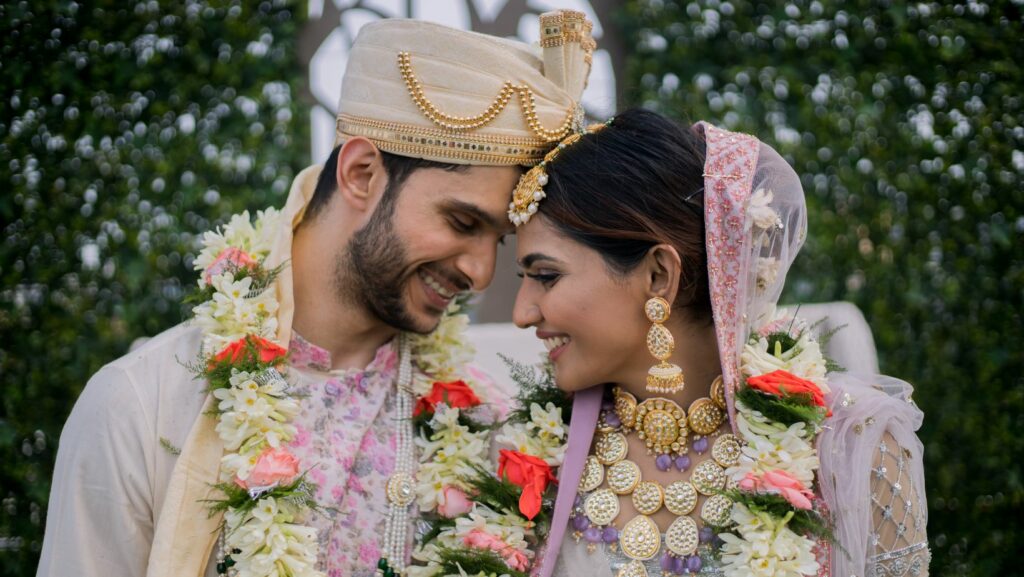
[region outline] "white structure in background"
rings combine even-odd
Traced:
[[[592,118],[605,119],[616,111],[616,81],[611,58],[607,50],[600,48],[604,31],[601,20],[588,0],[391,0],[309,0],[308,26],[320,24],[319,20],[332,19],[334,28],[316,47],[309,64],[309,89],[317,102],[311,113],[312,158],[313,162],[323,162],[331,151],[334,139],[335,117],[341,82],[351,44],[362,25],[379,19],[393,17],[422,19],[462,29],[474,30],[473,22],[493,24],[500,15],[506,22],[509,16],[502,11],[515,6],[526,6],[513,16],[518,19],[509,35],[525,42],[536,43],[539,38],[539,13],[558,9],[573,9],[585,12],[594,24],[593,36],[599,45],[593,56],[592,70],[588,86],[583,96],[584,107]]]

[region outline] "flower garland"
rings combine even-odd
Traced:
[[[259,212],[253,223],[248,212],[233,216],[221,230],[204,233],[202,250],[194,265],[201,272],[194,320],[203,330],[203,345],[194,371],[206,381],[217,404],[212,411],[217,419],[215,430],[224,444],[218,488],[225,497],[210,503],[211,512],[224,512],[224,522],[217,568],[219,574],[249,577],[292,575],[299,577],[320,577],[325,575],[316,569],[318,546],[315,529],[305,524],[308,511],[319,507],[313,498],[317,487],[306,480],[297,458],[286,448],[297,432],[292,422],[300,407],[283,376],[288,351],[275,341],[278,304],[272,286],[279,270],[263,266],[281,225],[281,215],[275,208]]]
[[[422,515],[429,527],[419,537],[413,557],[419,564],[408,568],[408,577],[477,576],[506,575],[524,577],[534,563],[536,546],[546,537],[553,498],[554,471],[564,458],[567,428],[562,416],[569,409],[566,397],[554,387],[551,370],[539,371],[507,359],[520,392],[515,409],[498,429],[477,420],[480,403],[464,382],[436,383],[431,393],[423,398],[418,444],[422,451],[417,490]],[[508,447],[499,451],[497,466],[488,459],[492,431],[496,445]]]
[[[819,574],[821,564],[816,554],[816,541],[832,537],[827,521],[814,497],[815,475],[820,463],[813,443],[825,418],[831,415],[825,404],[827,362],[809,327],[797,319],[773,314],[770,322],[751,333],[741,355],[743,379],[736,392],[737,427],[744,444],[739,464],[726,471],[737,488],[727,493],[733,502],[730,526],[718,535],[723,543],[721,550],[722,568],[727,576],[751,576],[796,577]]]
[[[316,530],[307,524],[310,511],[318,509],[315,485],[307,481],[297,458],[287,449],[297,432],[292,422],[299,412],[299,399],[293,396],[285,379],[287,351],[276,341],[278,304],[272,286],[280,268],[270,269],[264,264],[283,223],[279,211],[268,208],[251,221],[248,211],[234,216],[221,229],[205,233],[195,268],[201,272],[194,316],[203,333],[203,346],[194,371],[206,381],[217,403],[212,412],[218,420],[215,429],[225,445],[217,487],[225,496],[210,503],[211,512],[224,512],[224,525],[217,569],[221,575],[323,577],[316,567],[318,550]],[[410,336],[410,351],[417,369],[412,381],[419,453],[415,492],[420,513],[435,529],[429,534],[421,534],[414,555],[423,565],[407,569],[410,576],[498,574],[522,575],[535,557],[530,548],[544,536],[542,504],[555,467],[562,462],[566,429],[561,416],[564,397],[553,387],[549,371],[539,381],[528,367],[513,366],[525,384],[520,406],[502,426],[496,438],[516,450],[502,450],[496,469],[488,460],[492,430],[497,427],[490,400],[465,366],[475,353],[462,336],[468,321],[457,301],[431,334]],[[383,558],[377,567],[389,577],[394,574]]]

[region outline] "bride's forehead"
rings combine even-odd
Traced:
[[[547,219],[538,218],[516,228],[517,257],[522,263],[528,255],[542,254],[567,263],[574,263],[587,260],[591,253],[596,252],[566,235]]]

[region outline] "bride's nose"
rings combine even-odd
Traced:
[[[538,304],[533,296],[532,292],[528,286],[529,283],[524,282],[521,285],[517,294],[512,313],[512,319],[515,325],[521,328],[527,328],[538,324],[543,318]]]

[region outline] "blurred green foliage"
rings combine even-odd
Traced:
[[[1020,574],[1016,552],[1024,546],[1022,457],[1024,453],[1024,328],[1024,97],[1022,5],[1020,1],[909,3],[884,0],[763,2],[646,0],[628,2],[623,14],[626,37],[637,41],[625,79],[629,101],[689,120],[707,119],[728,128],[753,133],[775,146],[797,168],[808,194],[810,237],[791,277],[789,300],[851,300],[862,309],[871,323],[884,371],[911,381],[927,418],[920,434],[925,445],[933,576]]]
[[[303,73],[295,57],[299,9],[290,1],[192,0],[177,2],[94,0],[82,3],[48,0],[0,4],[0,259],[0,373],[3,385],[0,417],[0,576],[34,574],[40,546],[56,441],[64,420],[89,375],[126,351],[135,338],[156,333],[182,320],[181,298],[196,279],[191,267],[201,233],[237,210],[282,204],[292,177],[309,156],[306,108],[294,102]]]

